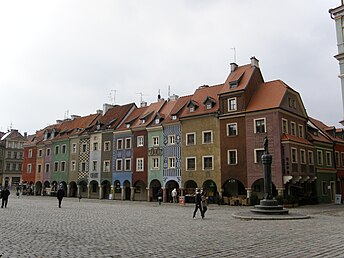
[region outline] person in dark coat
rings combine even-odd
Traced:
[[[61,205],[63,197],[64,197],[65,193],[62,186],[58,189],[57,194],[57,196],[59,208],[61,208]]]
[[[201,214],[202,220],[204,217],[204,216],[202,208],[202,201],[201,194],[199,189],[196,189],[195,200],[195,209],[193,213],[193,217],[195,220],[195,216],[199,208]]]
[[[8,187],[5,187],[1,192],[2,204],[1,208],[5,208],[3,207],[7,208],[8,198],[10,194],[10,190],[9,192]]]
[[[161,189],[159,189],[156,196],[157,196],[157,199],[160,206],[161,204],[163,195]]]

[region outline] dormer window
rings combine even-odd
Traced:
[[[206,104],[206,108],[209,109],[213,108],[212,107],[212,102],[211,104],[210,102]]]
[[[158,118],[156,119],[155,120],[155,124],[159,124],[160,123],[160,119]]]
[[[238,87],[238,83],[236,82],[232,82],[229,84],[229,88],[232,89],[237,88]]]
[[[126,128],[130,128],[130,124],[128,124],[130,123],[126,124]]]
[[[141,119],[141,124],[144,124],[146,122],[145,119]]]
[[[235,98],[229,98],[228,101],[228,111],[236,111],[237,109],[237,99]]]
[[[189,108],[189,112],[194,112],[195,108],[194,110],[194,106],[190,106]]]
[[[177,118],[176,114],[175,116],[174,114],[172,117],[172,120],[176,120]]]

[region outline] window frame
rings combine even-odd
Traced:
[[[267,132],[267,128],[266,119],[265,117],[263,118],[258,118],[254,119],[254,133],[256,134],[265,133]],[[257,125],[258,120],[259,121],[263,121],[264,130],[261,133],[260,129],[258,132],[257,127],[258,129]],[[261,126],[260,124],[259,129]]]
[[[205,130],[207,131],[202,131],[202,144],[213,144],[213,131],[211,130]],[[207,134],[210,133],[210,142],[206,142],[205,139],[205,134]]]
[[[186,157],[186,166],[185,164],[186,171],[196,171],[197,169],[197,159],[194,155],[193,157]],[[190,169],[188,161],[190,160],[194,160],[194,169]]]
[[[231,97],[233,98],[228,98],[227,101],[227,108],[228,112],[232,112],[237,111],[237,98],[235,97]],[[231,102],[234,101],[233,103]]]
[[[236,123],[228,123],[227,125],[226,123],[227,136],[230,137],[237,136],[238,134],[238,124]],[[230,127],[234,125],[235,127],[235,134],[230,134]]]
[[[288,134],[288,120],[283,118],[282,119],[282,133],[284,133]]]
[[[136,158],[136,171],[139,172],[143,172],[144,170],[144,158]],[[139,166],[141,162],[141,166],[139,168]]]
[[[227,151],[227,164],[230,165],[236,165],[238,164],[237,149],[230,149],[228,150]],[[235,162],[233,163],[231,162],[231,158],[230,154],[233,153],[235,153]]]
[[[191,133],[186,133],[186,146],[195,145],[196,145],[196,132],[189,132]],[[189,140],[188,136],[193,136],[193,143],[190,143]]]
[[[298,161],[297,148],[293,147],[291,147],[291,151],[290,156],[291,154],[290,158],[291,156],[291,163],[298,163]]]
[[[140,135],[142,136],[137,136],[137,147],[143,147],[144,145],[144,136]]]
[[[255,148],[254,151],[254,163],[257,164],[262,164],[262,160],[261,157],[264,153],[264,148]],[[263,153],[258,159],[258,152],[262,152]]]
[[[202,157],[202,170],[205,171],[214,170],[214,156],[212,155],[205,155],[203,156]],[[212,166],[211,168],[205,167],[205,159],[209,159],[207,158],[211,158]]]

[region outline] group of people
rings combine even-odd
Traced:
[[[205,191],[202,190],[204,189],[198,189],[197,187],[195,197],[195,209],[193,213],[193,218],[196,219],[196,214],[199,209],[202,219],[204,219],[206,211],[207,211],[207,199]]]

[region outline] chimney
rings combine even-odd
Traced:
[[[143,101],[142,101],[140,105],[140,107],[146,107],[147,106],[147,102]]]
[[[24,132],[24,137],[27,138],[27,132]]]
[[[256,59],[256,57],[252,56],[254,57],[249,58],[251,59],[251,67],[254,67],[259,68],[259,61],[260,60]]]
[[[175,94],[171,95],[173,96],[170,96],[169,100],[171,101],[175,101],[175,100],[179,99],[179,96]]]
[[[236,63],[230,63],[231,72],[234,72],[238,66]]]
[[[96,110],[97,115],[98,114],[101,114],[102,116],[103,112],[103,111],[98,109],[99,110]]]
[[[58,124],[60,124],[64,121],[62,120],[56,120],[57,125]]]
[[[103,114],[105,114],[110,108],[115,107],[113,105],[105,103],[104,105],[103,103]]]

